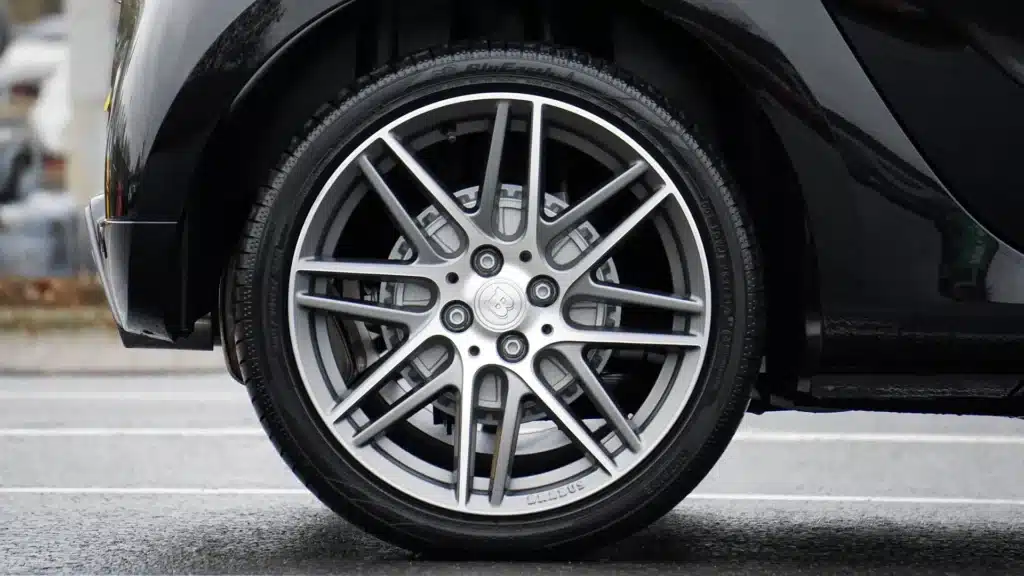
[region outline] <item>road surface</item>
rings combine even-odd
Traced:
[[[738,438],[695,495],[651,528],[623,542],[566,563],[483,564],[452,559],[417,558],[365,535],[330,513],[299,486],[257,426],[243,388],[225,376],[180,376],[168,377],[0,377],[0,573],[267,574],[297,573],[386,574],[705,574],[1024,573],[1024,420],[863,414],[778,414],[747,417]]]

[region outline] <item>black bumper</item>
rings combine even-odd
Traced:
[[[97,195],[86,205],[85,216],[92,257],[98,271],[102,286],[122,341],[126,348],[146,348],[212,350],[218,339],[217,331],[210,318],[201,319],[187,337],[172,338],[159,311],[165,309],[159,299],[167,294],[165,279],[149,274],[132,274],[134,262],[146,261],[146,269],[151,269],[153,262],[166,261],[165,270],[174,270],[164,251],[176,236],[174,223],[152,223],[121,221],[110,221],[105,218],[105,198]]]

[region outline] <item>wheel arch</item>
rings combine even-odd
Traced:
[[[223,277],[261,180],[301,125],[316,114],[318,104],[336,98],[339,88],[382,65],[431,46],[480,38],[499,41],[545,41],[583,51],[612,62],[662,92],[672,102],[701,107],[715,125],[699,127],[711,138],[735,176],[764,253],[767,294],[770,366],[784,370],[783,379],[791,382],[804,352],[804,303],[800,291],[791,290],[791,280],[813,274],[814,265],[808,265],[810,236],[802,190],[780,137],[751,89],[725,56],[666,13],[639,0],[617,4],[568,0],[548,3],[541,0],[354,0],[317,20],[280,48],[247,84],[211,136],[186,205],[184,240],[191,254],[204,255],[190,265],[186,287],[192,320],[220,307],[218,293]],[[223,314],[223,335],[232,336],[231,314]],[[579,5],[589,9],[576,11],[571,26],[566,15]],[[234,363],[230,342],[225,342],[230,364]]]

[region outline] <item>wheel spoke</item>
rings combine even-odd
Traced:
[[[551,222],[541,222],[539,232],[539,242],[542,247],[567,230],[580,224],[596,209],[634,182],[648,170],[648,165],[642,161],[638,161],[625,171],[568,210],[559,215],[557,219]]]
[[[507,385],[504,402],[504,408],[501,422],[497,430],[497,435],[492,463],[490,485],[490,502],[492,506],[499,506],[503,500],[511,475],[511,471],[520,429],[523,403],[526,390],[514,375],[506,374]]]
[[[641,332],[625,330],[575,329],[571,328],[563,331],[562,343],[573,343],[591,345],[602,347],[647,347],[670,348],[701,348],[703,344],[701,338],[695,335],[680,333]]]
[[[641,440],[627,419],[583,357],[583,346],[579,344],[568,344],[557,347],[576,375],[584,389],[594,404],[623,441],[634,453],[638,453],[643,449]]]
[[[361,155],[358,160],[359,165],[363,173],[385,205],[394,222],[400,229],[407,240],[415,249],[418,260],[422,262],[435,262],[443,260],[442,255],[429,240],[412,216],[407,212],[393,192],[370,161],[365,155]]]
[[[671,195],[672,189],[667,186],[662,188],[645,201],[638,209],[631,214],[613,230],[607,235],[600,239],[598,243],[580,257],[567,272],[571,281],[575,281],[606,259],[614,248],[627,236],[648,216],[657,209],[664,200]]]
[[[393,374],[407,362],[420,348],[431,335],[431,330],[422,329],[414,333],[403,343],[383,358],[375,363],[358,379],[345,397],[331,411],[329,415],[331,423],[336,423],[353,411],[360,402],[373,392],[379,389],[387,380]]]
[[[498,103],[494,122],[484,179],[480,192],[477,210],[474,217],[479,227],[486,231],[493,231],[495,222],[495,210],[500,184],[500,169],[508,126],[510,103],[505,100]]]
[[[360,320],[384,324],[414,327],[426,322],[430,316],[427,311],[410,311],[397,308],[391,308],[369,303],[337,298],[333,298],[313,295],[304,292],[295,295],[297,304],[308,308],[338,313]]]
[[[476,408],[476,379],[462,377],[456,419],[455,456],[455,493],[459,506],[467,506],[471,494],[474,476],[474,469],[476,450],[476,434],[477,430],[475,414]]]
[[[429,197],[450,220],[456,228],[461,229],[464,237],[479,237],[481,232],[471,218],[428,172],[393,134],[389,132],[381,138],[428,194]]]
[[[392,426],[406,419],[412,414],[421,409],[435,399],[445,389],[454,387],[459,384],[462,374],[461,367],[457,358],[444,370],[435,376],[431,380],[405,395],[397,402],[382,416],[368,425],[353,437],[353,442],[359,447],[364,446],[386,431]]]
[[[366,261],[346,260],[340,260],[327,258],[306,258],[298,261],[293,269],[297,273],[338,276],[358,278],[388,279],[401,281],[428,280],[438,284],[444,274],[444,269],[438,265],[414,263],[403,263],[399,261],[373,260]]]
[[[582,278],[572,289],[572,294],[575,298],[621,304],[633,305],[661,309],[684,314],[695,314],[703,312],[704,306],[700,300],[693,298],[687,298],[665,293],[659,293],[596,282],[588,275]]]
[[[540,102],[533,102],[530,127],[529,161],[528,165],[526,211],[524,215],[525,225],[523,233],[523,237],[527,243],[537,246],[538,230],[543,203],[541,187],[542,183],[543,141],[543,109],[544,105]]]
[[[520,374],[521,379],[531,392],[560,426],[565,434],[583,450],[585,455],[591,459],[609,474],[614,474],[616,467],[615,463],[599,443],[595,441],[586,427],[573,416],[546,384],[532,377],[524,377]]]

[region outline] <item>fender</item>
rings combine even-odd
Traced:
[[[125,0],[116,42],[108,156],[109,165],[107,218],[136,221],[179,222],[188,188],[207,141],[244,86],[288,41],[330,12],[347,4],[346,0]]]
[[[189,257],[185,242],[184,208],[209,139],[247,83],[292,39],[349,0],[122,0],[112,71],[112,94],[108,125],[105,226],[125,244],[124,276],[112,285],[125,333],[167,342],[185,337],[193,331],[197,319],[187,312],[190,275]]]

